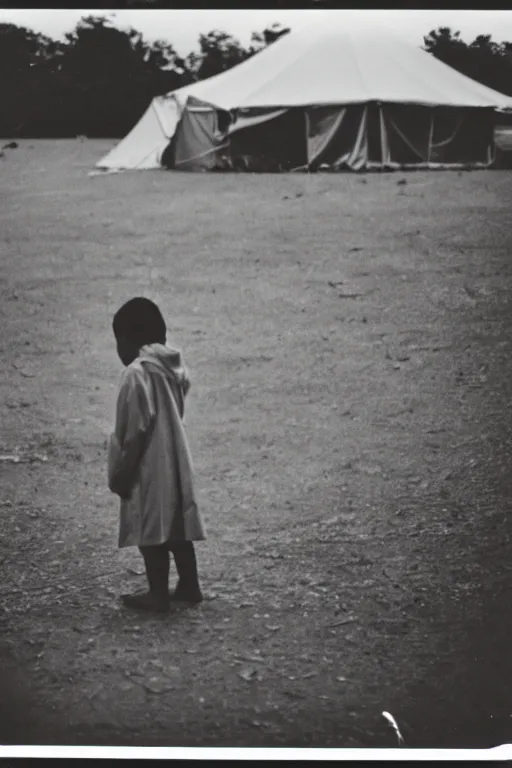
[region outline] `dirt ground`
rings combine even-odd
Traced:
[[[237,175],[146,172],[90,178],[87,174],[110,142],[26,141],[0,159],[0,299],[3,375],[0,380],[1,640],[0,742],[97,745],[395,747],[398,739],[381,712],[392,713],[408,747],[487,747],[512,741],[509,581],[510,575],[512,276],[512,176],[509,171],[350,175]],[[117,549],[117,503],[106,487],[106,442],[112,426],[120,367],[110,330],[112,314],[123,301],[141,293],[158,301],[168,319],[171,340],[182,348],[193,378],[186,421],[209,539],[196,547],[207,601],[156,619],[129,613],[119,605],[118,594],[145,585],[138,551]]]

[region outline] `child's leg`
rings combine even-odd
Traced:
[[[171,595],[171,599],[197,603],[202,601],[203,597],[201,591],[199,583],[196,557],[193,542],[184,540],[180,541],[169,541],[169,548],[173,554],[179,579],[178,584],[175,590]]]
[[[123,602],[129,607],[160,612],[167,610],[169,606],[169,593],[168,589],[169,569],[169,551],[166,545],[139,547],[144,560],[149,588],[149,592],[122,596]]]
[[[170,564],[169,551],[165,545],[140,547],[140,551],[144,559],[149,588],[151,593],[161,596],[168,596],[168,587]]]

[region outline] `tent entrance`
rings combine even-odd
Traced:
[[[493,153],[493,143],[494,109],[479,108],[433,107],[395,104],[382,105],[382,120],[383,140],[387,148],[384,166],[397,167],[451,167],[468,166],[481,167],[491,164]]]
[[[367,105],[355,105],[344,107],[319,107],[306,110],[306,115],[308,127],[307,136],[308,166],[309,170],[340,170],[344,168],[359,170],[366,165],[368,158],[368,145],[367,126],[368,112]]]
[[[299,108],[294,109],[254,110],[247,110],[238,114],[235,122],[229,130],[230,158],[231,167],[235,170],[258,172],[276,172],[297,170],[307,167],[306,122],[304,110]]]
[[[349,170],[444,167],[486,167],[493,161],[493,142],[494,110],[483,108],[445,108],[415,105],[369,103],[364,105],[350,105],[342,108],[326,107],[306,110],[308,121],[308,150],[310,170]]]
[[[190,96],[184,107],[174,135],[162,155],[162,165],[171,169],[189,171],[201,171],[212,170],[219,166],[222,151],[227,149],[226,132],[230,120],[229,114]]]

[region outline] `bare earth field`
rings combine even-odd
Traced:
[[[0,623],[2,671],[0,738],[1,743],[93,745],[395,747],[398,741],[381,711],[393,714],[409,747],[487,747],[512,741],[512,681],[510,577],[512,305],[512,173],[499,171],[360,175],[237,175],[146,172],[90,178],[87,174],[111,142],[24,141],[0,160],[1,459]],[[142,293],[159,302],[168,320],[171,340],[183,349],[193,380],[186,421],[209,538],[197,548],[206,602],[157,619],[129,613],[118,604],[118,593],[144,586],[143,564],[136,550],[117,550],[117,502],[106,487],[106,439],[112,427],[120,369],[110,328],[113,313],[123,301]]]

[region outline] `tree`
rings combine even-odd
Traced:
[[[36,111],[40,111],[45,108],[44,91],[45,68],[52,69],[48,65],[60,51],[60,46],[47,37],[36,33],[26,28],[4,23],[0,25],[0,95],[2,106],[0,114],[0,130],[3,136],[19,135]]]
[[[245,49],[236,38],[222,31],[215,30],[205,34],[201,34],[199,38],[200,54],[190,54],[187,60],[187,64],[195,74],[199,81],[221,73],[246,60],[252,54]]]
[[[252,34],[251,40],[259,47],[258,50],[267,47],[284,35],[288,34],[292,29],[284,27],[279,23],[275,23],[265,29],[260,33],[256,32]]]
[[[498,44],[493,41],[490,35],[480,35],[469,45],[460,39],[460,33],[444,27],[432,31],[424,39],[424,49],[440,60],[462,73],[480,83],[506,94],[512,95],[512,65],[511,58],[508,53],[511,47],[509,43]]]
[[[289,32],[290,28],[284,28],[279,23],[275,23],[260,33],[252,33],[251,44],[248,48],[244,48],[236,38],[224,32],[215,30],[199,37],[199,53],[192,52],[185,61],[186,70],[194,75],[195,79],[202,80],[224,72],[246,60]]]
[[[91,136],[105,135],[114,136],[123,135],[133,126],[155,96],[177,88],[189,81],[179,66],[181,62],[171,45],[161,40],[151,43],[146,42],[141,33],[133,29],[126,31],[120,30],[113,26],[108,19],[89,16],[81,20],[74,31],[66,35],[67,47],[62,67],[68,83],[69,110],[73,115],[77,133],[84,133]]]
[[[0,66],[4,72],[10,69],[12,74],[20,75],[28,72],[30,67],[37,62],[38,58],[44,57],[47,47],[51,42],[49,38],[38,34],[26,28],[6,23],[0,23]]]
[[[171,45],[163,39],[150,43],[135,29],[124,31],[115,28],[108,18],[89,16],[81,19],[74,30],[66,35],[64,43],[58,42],[25,28],[10,24],[0,24],[0,95],[3,101],[0,116],[0,133],[5,136],[67,136],[80,134],[122,136],[135,124],[153,97],[178,88],[193,81],[184,61],[178,57]]]
[[[445,63],[451,66],[459,65],[464,63],[467,46],[460,38],[460,31],[453,32],[449,27],[441,27],[436,30],[432,30],[428,36],[424,37],[424,49]]]

